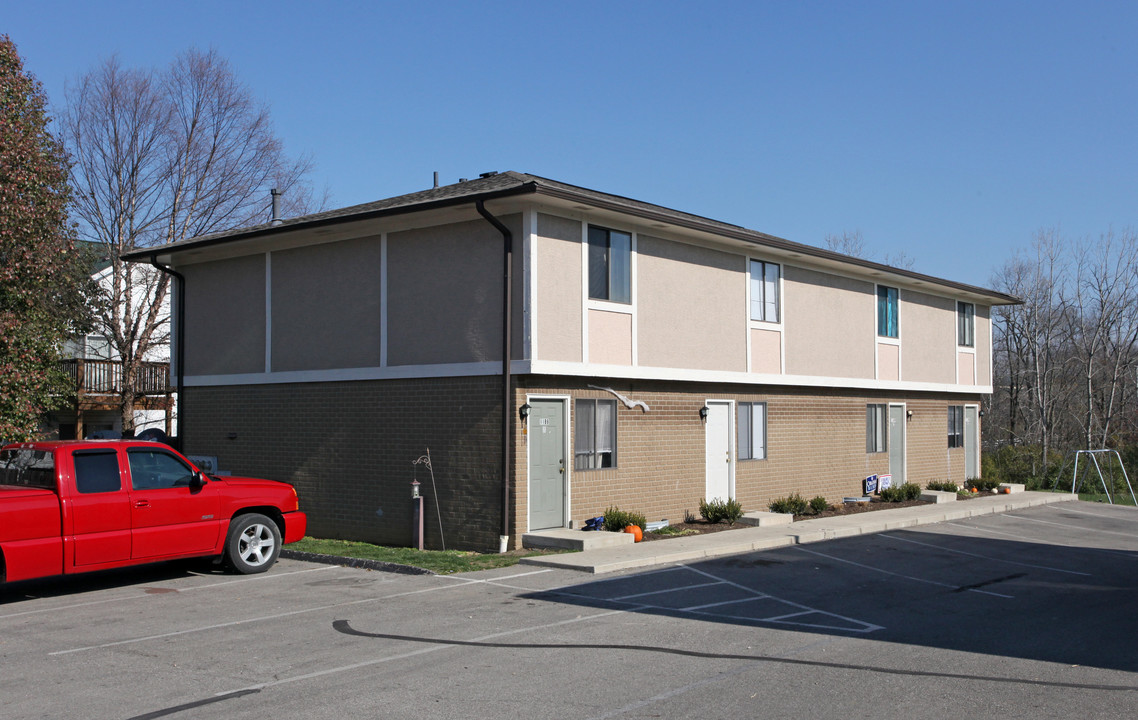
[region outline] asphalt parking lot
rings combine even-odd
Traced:
[[[1138,712],[1138,654],[1134,596],[1138,586],[1138,509],[1069,502],[997,515],[605,577],[521,566],[458,576],[408,576],[283,560],[266,575],[236,578],[184,563],[9,585],[0,590],[0,699],[3,718],[462,718],[915,717],[1134,717]]]

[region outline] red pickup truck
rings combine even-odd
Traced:
[[[91,571],[182,558],[217,556],[228,568],[240,573],[262,573],[275,563],[282,545],[302,539],[306,528],[306,515],[299,511],[296,490],[285,482],[244,478],[208,476],[172,448],[155,442],[117,441],[52,441],[9,445],[0,450],[0,582]]]

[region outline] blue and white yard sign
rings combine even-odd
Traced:
[[[886,474],[878,476],[878,487],[879,491],[887,489],[891,487],[892,478],[891,474]]]
[[[869,495],[873,494],[877,491],[878,481],[878,475],[872,475],[865,478],[864,485],[864,494]]]

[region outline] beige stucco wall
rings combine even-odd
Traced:
[[[493,226],[482,219],[388,234],[388,364],[393,366],[423,364],[501,361],[503,238]],[[521,351],[522,264],[520,214],[499,218],[513,233],[515,244],[512,287],[514,326],[512,355],[517,359]]]
[[[877,345],[877,379],[885,381],[896,381],[900,379],[900,348],[897,344],[878,342]]]
[[[627,313],[611,312],[596,310],[589,310],[589,361],[593,363],[630,366],[632,362],[632,316]]]
[[[206,375],[263,372],[265,361],[265,255],[258,254],[229,260],[190,265],[179,269],[185,278],[185,362],[187,375]]]
[[[991,330],[990,307],[977,305],[975,309],[975,336],[977,384],[983,386],[991,385],[992,381],[991,359],[992,353],[991,340]]]
[[[915,382],[956,383],[955,351],[956,345],[956,300],[902,289],[900,293],[899,319],[902,343],[902,380]]]
[[[533,239],[536,264],[536,311],[534,327],[537,350],[536,359],[552,361],[577,362],[582,361],[582,227],[579,221],[539,213],[537,221],[537,236]]]
[[[786,374],[872,379],[874,375],[874,357],[876,336],[874,287],[872,283],[837,276],[825,273],[783,265],[783,310]]]
[[[778,331],[751,328],[751,373],[777,374],[781,373],[781,353],[782,333]]]
[[[637,269],[636,288],[638,363],[643,366],[746,372],[747,368],[746,341],[746,262],[743,256],[665,240],[640,234],[637,244]]]
[[[380,366],[381,245],[379,236],[271,253],[271,313],[272,371],[281,371]]]

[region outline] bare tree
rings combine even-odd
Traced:
[[[862,234],[860,230],[849,231],[845,230],[841,235],[827,234],[824,239],[825,245],[829,250],[853,257],[868,259],[868,255]]]
[[[857,230],[852,231],[846,230],[841,235],[827,234],[824,239],[824,243],[829,250],[853,257],[865,259],[871,259],[861,231]],[[911,270],[914,265],[914,259],[908,255],[904,250],[893,253],[887,253],[881,261],[885,265]]]
[[[1076,270],[1073,294],[1073,309],[1077,318],[1073,342],[1080,373],[1081,403],[1072,410],[1081,416],[1083,448],[1107,447],[1113,423],[1127,395],[1126,383],[1138,343],[1138,238],[1128,232],[1117,236],[1112,230],[1095,241],[1087,240],[1077,245],[1074,256]]]
[[[1063,291],[1067,281],[1063,243],[1056,229],[1037,232],[1030,253],[1019,253],[998,270],[993,279],[994,287],[1024,300],[1022,305],[996,307],[994,314],[995,343],[1003,357],[996,367],[1007,369],[1008,377],[997,380],[997,386],[1003,382],[1008,385],[1008,397],[1015,400],[1017,407],[1009,408],[1007,416],[1012,423],[1021,411],[1026,425],[1021,432],[1039,445],[1041,467],[1046,469],[1057,423],[1063,411],[1068,388],[1064,381],[1064,342],[1068,338],[1071,315]]]
[[[268,111],[236,77],[230,65],[215,52],[192,49],[178,56],[164,72],[124,68],[115,57],[83,76],[68,90],[61,118],[62,135],[73,160],[72,175],[80,233],[86,239],[101,243],[111,267],[103,283],[108,302],[99,320],[122,366],[121,416],[124,431],[133,431],[138,372],[142,362],[169,347],[168,277],[153,268],[123,263],[120,256],[130,251],[269,220],[269,187],[284,189],[286,214],[301,214],[312,209],[312,191],[306,179],[311,167],[310,159],[289,160],[272,128]]]

